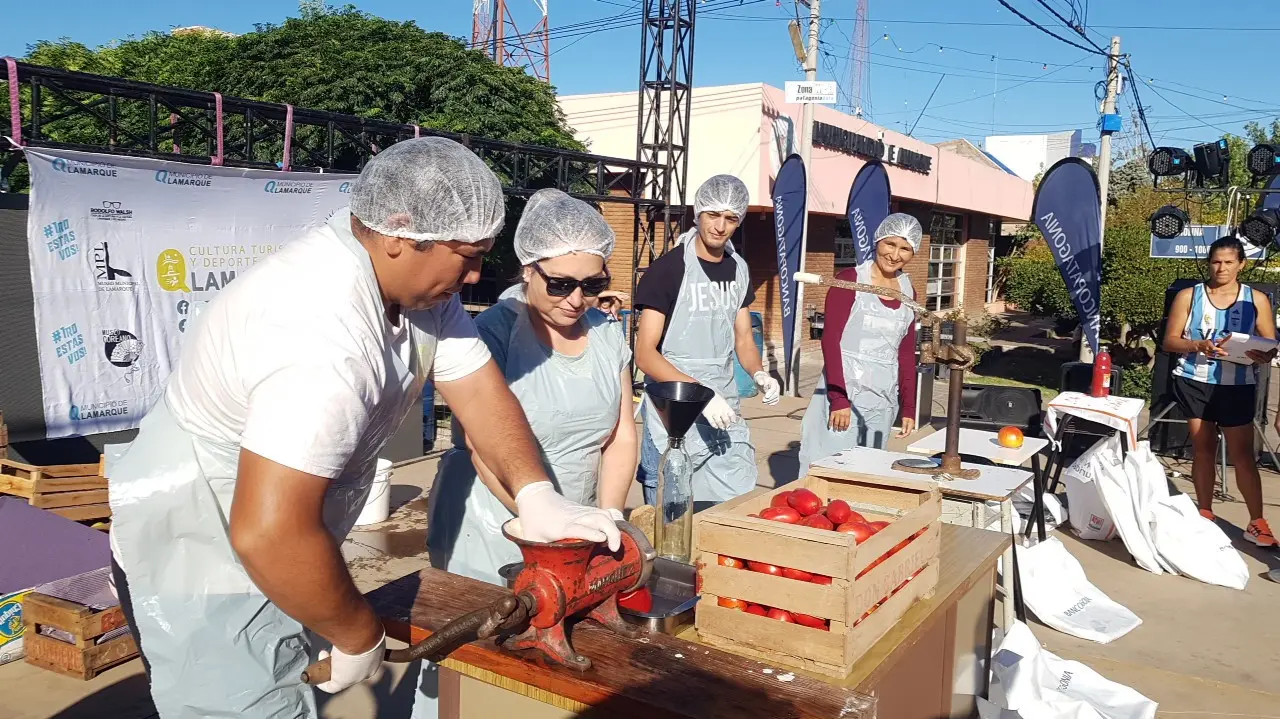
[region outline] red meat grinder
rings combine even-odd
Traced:
[[[581,670],[590,669],[592,660],[575,652],[569,642],[565,621],[575,617],[589,618],[624,636],[637,637],[645,630],[627,622],[618,614],[617,593],[633,591],[647,584],[656,553],[646,536],[631,524],[620,521],[621,548],[611,553],[606,545],[587,540],[568,539],[550,543],[531,542],[520,538],[518,518],[503,525],[503,535],[520,547],[525,565],[515,580],[512,595],[451,621],[424,641],[405,649],[387,650],[386,661],[404,663],[423,658],[437,662],[468,642],[504,634],[500,645],[509,650],[536,649],[553,662]],[[319,684],[330,679],[330,665],[328,657],[309,666],[302,674],[303,683]]]

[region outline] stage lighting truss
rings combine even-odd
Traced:
[[[1154,177],[1170,177],[1183,175],[1192,168],[1192,159],[1188,153],[1180,148],[1168,147],[1155,148],[1149,156],[1148,161],[1148,169]]]
[[[1257,145],[1250,150],[1246,157],[1246,164],[1248,170],[1255,181],[1260,178],[1269,177],[1280,174],[1280,159],[1277,146],[1265,143]]]
[[[1189,223],[1190,219],[1187,213],[1175,205],[1167,205],[1155,211],[1149,219],[1151,230],[1156,237],[1162,239],[1172,239],[1181,235]]]
[[[1269,208],[1261,208],[1250,214],[1240,225],[1238,229],[1239,235],[1257,247],[1267,247],[1274,243],[1280,230],[1280,211]]]

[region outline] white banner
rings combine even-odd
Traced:
[[[93,434],[136,427],[147,410],[158,399],[178,355],[191,304],[207,302],[241,273],[347,204],[354,176],[239,169],[67,151],[27,151],[32,181],[28,230],[35,317],[48,438]]]

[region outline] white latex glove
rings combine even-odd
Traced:
[[[330,658],[331,666],[331,677],[329,681],[317,685],[317,689],[332,694],[364,681],[375,678],[381,673],[386,647],[386,638],[385,634],[375,647],[359,655],[348,655],[335,647],[332,652],[320,651],[319,659]]]
[[[605,511],[609,513],[610,517],[616,521],[625,521],[625,517],[621,510],[613,508],[607,508]]]
[[[726,430],[737,418],[737,414],[721,395],[718,392],[701,412],[711,426],[720,430]]]
[[[752,375],[756,385],[763,394],[762,400],[764,404],[769,405],[777,404],[780,400],[780,394],[781,390],[780,383],[770,375],[762,370]]]
[[[607,543],[611,551],[616,551],[620,546],[620,532],[609,510],[586,506],[572,502],[557,492],[550,481],[541,481],[524,486],[515,497],[521,528],[525,539],[538,542],[551,542],[572,538]]]

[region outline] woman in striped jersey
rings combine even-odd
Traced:
[[[1163,350],[1181,355],[1173,370],[1172,391],[1188,418],[1189,432],[1194,447],[1193,476],[1200,513],[1211,520],[1218,429],[1222,431],[1235,472],[1237,484],[1252,518],[1243,536],[1261,547],[1275,547],[1277,543],[1263,515],[1261,485],[1254,448],[1254,419],[1257,403],[1258,364],[1269,363],[1276,355],[1275,348],[1268,352],[1249,351],[1252,366],[1219,359],[1226,334],[1234,332],[1276,339],[1275,315],[1267,295],[1239,282],[1238,277],[1244,265],[1244,247],[1236,237],[1223,237],[1212,244],[1209,251],[1210,280],[1178,292],[1168,317]]]

